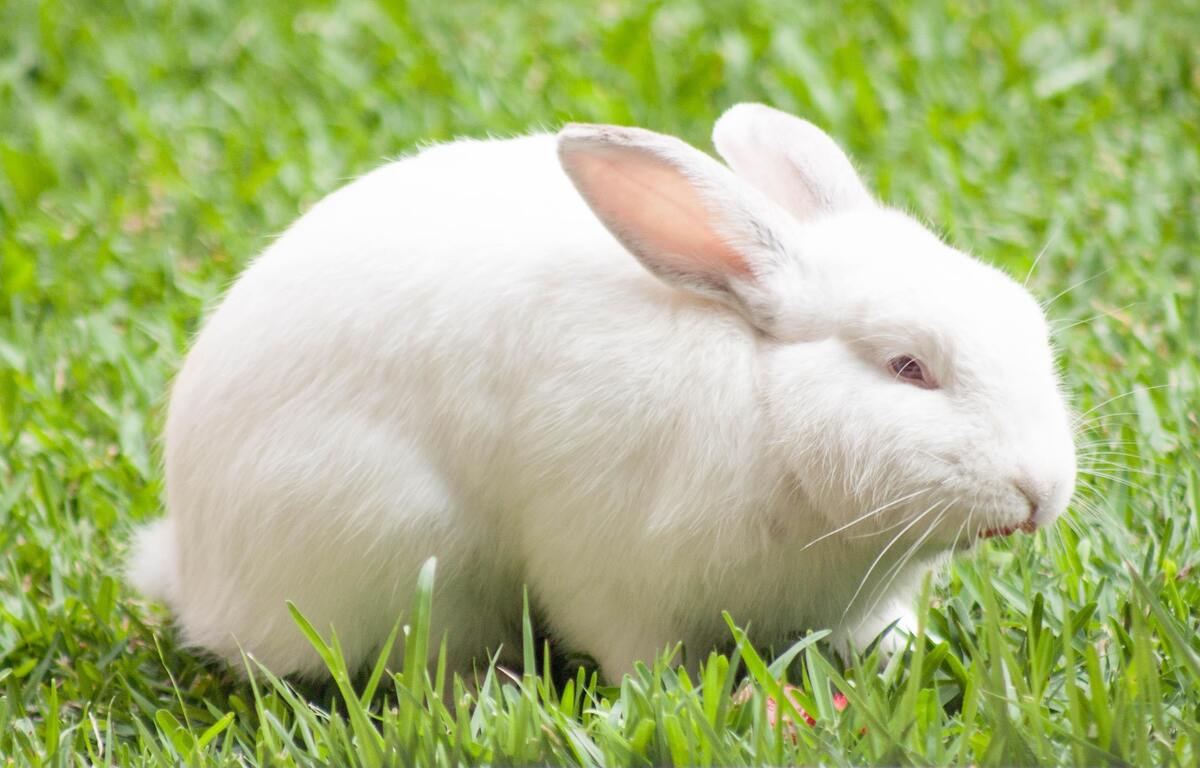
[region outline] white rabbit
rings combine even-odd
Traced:
[[[447,630],[451,662],[464,671],[487,651],[519,652],[523,584],[551,633],[568,648],[592,655],[611,679],[680,640],[693,659],[729,638],[722,610],[777,648],[807,628],[830,627],[861,645],[907,609],[915,582],[933,562],[979,538],[1049,524],[1065,508],[1074,486],[1075,450],[1040,307],[1019,284],[943,243],[911,218],[874,201],[835,142],[811,124],[761,105],[738,105],[717,122],[713,141],[730,168],[677,139],[634,128],[570,124],[559,133],[498,141],[456,141],[389,164],[333,193],[304,215],[245,271],[200,333],[173,387],[166,429],[167,518],[141,530],[130,567],[133,583],[175,610],[185,641],[235,661],[243,649],[280,674],[319,675],[323,667],[284,607],[289,599],[322,631],[334,625],[351,665],[372,657],[407,604],[421,563],[436,554],[435,638]]]

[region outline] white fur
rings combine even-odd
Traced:
[[[175,610],[186,641],[234,660],[243,647],[279,673],[320,674],[321,664],[286,612],[289,598],[321,629],[334,625],[352,665],[372,655],[406,605],[420,564],[431,554],[440,558],[433,619],[459,669],[486,650],[518,651],[522,584],[553,634],[615,675],[681,639],[694,658],[729,637],[720,615],[726,609],[760,641],[781,644],[807,627],[832,627],[864,641],[903,610],[923,569],[985,528],[1020,524],[1030,512],[1017,483],[1036,496],[1042,525],[1062,511],[1073,485],[1074,454],[1040,309],[1011,279],[947,246],[908,217],[871,202],[846,157],[814,126],[766,108],[742,105],[721,119],[717,145],[745,178],[675,139],[637,130],[589,126],[504,141],[458,141],[382,167],[327,197],[302,217],[242,275],[197,339],[174,385],[166,430],[167,522],[138,538],[132,568],[135,584]],[[897,353],[921,357],[942,388],[924,389],[895,378],[887,363]],[[629,195],[650,206],[667,189],[680,218],[640,216]],[[786,190],[787,156],[802,194]]]

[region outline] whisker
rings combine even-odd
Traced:
[[[1088,441],[1076,443],[1075,447],[1077,454],[1083,454],[1097,448],[1133,449],[1140,452],[1141,447],[1140,442],[1132,439],[1124,440],[1118,440],[1116,432],[1133,426],[1129,424],[1121,424],[1112,428],[1105,426],[1103,430],[1115,429],[1115,431],[1109,431],[1101,432],[1094,428],[1088,428],[1089,436],[1096,438]]]
[[[1083,499],[1073,508],[1079,512],[1086,514],[1098,520],[1106,520],[1111,519],[1109,515],[1104,514],[1105,510],[1102,510],[1100,507],[1090,500]]]
[[[1145,493],[1147,489],[1127,479],[1100,470],[1091,469],[1087,470],[1080,470],[1089,476],[1108,480],[1122,485],[1136,491]]]
[[[1059,299],[1074,290],[1092,281],[1104,276],[1113,270],[1113,266],[1094,275],[1076,283],[1070,286],[1046,302],[1042,303],[1042,308],[1043,312],[1047,312],[1052,305]]]
[[[1083,419],[1073,422],[1079,427],[1100,423],[1104,420],[1128,416],[1136,416],[1137,412],[1127,411],[1125,412],[1103,413],[1084,420]]]
[[[920,489],[887,503],[875,509],[868,512],[852,521],[822,535],[800,548],[797,552],[802,552],[826,539],[851,527],[896,505],[912,498],[922,493],[930,492],[933,489]]]
[[[1119,440],[1097,439],[1076,445],[1077,455],[1083,456],[1095,453],[1114,453],[1119,452],[1123,449],[1133,449],[1133,452],[1126,455],[1141,456],[1141,446],[1138,441],[1130,440]]]
[[[1115,437],[1124,429],[1133,426],[1126,418],[1138,414],[1126,413],[1102,414],[1073,424],[1072,428],[1076,435],[1086,434],[1102,442]]]
[[[1143,391],[1151,391],[1159,389],[1168,388],[1170,384],[1162,384],[1148,387],[1136,387],[1126,392],[1114,396],[1079,414],[1077,418],[1081,418],[1116,400],[1136,394],[1139,389]]]
[[[1138,467],[1133,467],[1123,463],[1106,459],[1095,457],[1088,457],[1089,466],[1099,465],[1105,468],[1111,468],[1111,471],[1121,470],[1151,477],[1163,477],[1163,474],[1155,470]]]
[[[1092,323],[1102,317],[1106,317],[1120,320],[1112,311],[1104,311],[1078,321],[1059,326],[1054,325],[1055,320],[1050,322],[1050,331],[1052,335],[1060,335],[1078,326]],[[1116,308],[1116,311],[1123,311],[1146,302],[1134,302],[1122,307]]]
[[[905,533],[941,504],[938,502],[928,508],[914,519],[889,541],[872,563],[863,577],[854,593],[848,602],[842,614],[840,623],[844,624],[847,616],[872,574],[883,558],[891,548]]]
[[[910,514],[893,523],[885,528],[875,531],[848,536],[847,538],[854,540],[868,538],[872,538],[889,532],[905,524],[911,520],[914,515]]]
[[[868,599],[874,598],[865,612],[867,616],[871,615],[878,606],[879,602],[885,597],[905,566],[910,562],[923,543],[936,531],[938,525],[945,516],[947,511],[957,500],[946,505],[927,529],[914,543],[881,578],[880,583],[872,592]],[[958,530],[961,534],[962,525]],[[957,534],[955,539],[957,543]]]
[[[1022,284],[1024,287],[1028,287],[1028,283],[1040,261],[1059,234],[1060,229],[1055,229],[1050,234],[1046,242],[1040,250],[1032,263]]]

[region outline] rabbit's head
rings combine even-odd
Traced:
[[[713,298],[744,317],[760,336],[760,387],[773,443],[795,479],[797,492],[835,528],[845,527],[848,535],[886,529],[918,533],[930,547],[943,549],[987,536],[1049,524],[1065,509],[1074,487],[1075,457],[1070,420],[1060,389],[1042,310],[1025,289],[1002,273],[954,249],[912,219],[873,200],[842,150],[826,135],[808,122],[763,106],[745,104],[730,109],[716,124],[713,141],[729,168],[679,140],[639,129],[580,125],[566,126],[558,138],[561,164],[601,221],[650,271],[671,285]]]

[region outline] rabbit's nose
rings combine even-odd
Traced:
[[[1063,482],[1052,475],[1027,471],[1020,471],[1014,481],[1015,488],[1028,500],[1029,510],[1028,524],[1035,527],[1053,520],[1065,505],[1065,501],[1062,497]]]
[[[1042,494],[1039,493],[1034,483],[1030,482],[1028,478],[1023,477],[1015,481],[1016,487],[1029,503],[1029,521],[1035,521],[1041,505]]]

